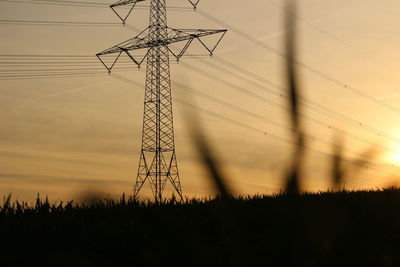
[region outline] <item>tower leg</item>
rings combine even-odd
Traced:
[[[139,192],[143,186],[148,177],[148,168],[146,160],[144,154],[143,150],[141,153],[139,164],[137,177],[136,182],[134,188],[134,198],[136,199]]]
[[[169,166],[168,177],[175,190],[179,196],[182,201],[183,199],[183,198],[179,174],[177,163],[176,154],[174,150]]]
[[[159,153],[153,153],[153,155],[150,153],[145,153],[143,150],[141,153],[137,177],[134,189],[134,198],[136,199],[141,189],[148,179],[156,202],[162,202],[162,194],[168,181],[169,181],[178,195],[181,200],[183,200],[183,198],[180,180],[177,162],[176,155],[175,151],[171,152]],[[146,154],[148,154],[147,159],[153,156],[153,158],[150,166],[148,166],[146,159]]]

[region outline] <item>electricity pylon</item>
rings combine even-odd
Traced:
[[[227,30],[184,30],[174,29],[167,26],[166,5],[166,0],[150,0],[150,15],[149,26],[137,36],[97,54],[97,56],[110,73],[122,54],[126,54],[138,67],[147,59],[145,94],[142,139],[142,146],[136,182],[134,188],[135,199],[146,181],[149,181],[156,202],[162,201],[162,194],[168,181],[170,182],[178,195],[182,199],[182,192],[175,149],[170,72],[170,52],[178,62],[185,54],[192,42],[196,40],[202,44],[211,56],[225,34]],[[145,0],[122,0],[110,6],[124,24],[129,15],[137,3]],[[220,37],[214,45],[210,46],[202,39],[220,33]],[[122,17],[115,8],[125,5],[131,5],[127,15]],[[186,42],[181,50],[175,53],[171,50],[170,45],[178,42]],[[147,49],[145,56],[139,59],[134,57],[131,51]],[[109,65],[104,62],[104,56],[115,54],[115,59]],[[188,0],[195,8],[200,0]]]

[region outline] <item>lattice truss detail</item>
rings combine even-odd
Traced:
[[[102,55],[118,54],[116,60],[118,60],[120,55],[123,53],[127,54],[138,67],[143,63],[147,55],[140,59],[135,59],[129,51],[137,50],[159,46],[165,46],[172,55],[179,61],[181,57],[183,57],[194,40],[198,40],[208,52],[211,57],[215,50],[226,33],[226,30],[207,30],[201,29],[197,30],[181,29],[174,29],[167,27],[159,30],[165,32],[165,38],[160,40],[153,40],[148,33],[149,27],[137,36],[103,51],[97,55],[101,61]],[[213,46],[207,45],[201,38],[206,37],[220,33],[221,36]],[[186,42],[184,47],[179,53],[173,52],[169,47],[169,45],[178,42]],[[102,61],[105,67],[110,71],[114,65],[108,66]]]
[[[226,33],[226,30],[210,30],[198,29],[194,30],[182,29],[174,29],[167,26],[166,7],[166,0],[150,0],[150,17],[149,26],[137,36],[103,51],[97,54],[97,56],[110,73],[121,55],[126,54],[139,68],[146,58],[147,60],[142,141],[142,147],[137,177],[134,189],[135,198],[147,180],[150,184],[151,189],[157,202],[162,201],[162,194],[168,181],[169,181],[178,195],[182,198],[182,192],[176,156],[174,137],[171,82],[170,81],[170,53],[177,60],[183,57],[189,47],[195,40],[199,41],[211,56]],[[145,0],[121,0],[110,6],[124,24],[138,2]],[[221,34],[213,46],[207,45],[202,39],[215,34]],[[126,5],[132,5],[126,16],[120,16],[115,8]],[[185,42],[180,52],[173,52],[169,46],[179,42]],[[148,49],[142,58],[138,59],[133,56],[133,50]],[[115,58],[110,64],[106,64],[102,57],[116,54]],[[196,8],[200,0],[187,0]]]

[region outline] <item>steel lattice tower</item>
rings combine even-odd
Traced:
[[[139,67],[143,61],[147,58],[145,93],[142,138],[142,146],[136,182],[134,188],[134,197],[136,198],[144,184],[148,179],[156,201],[161,202],[162,194],[168,181],[170,182],[178,195],[182,198],[182,192],[175,149],[172,103],[172,94],[170,76],[170,54],[174,56],[178,61],[185,53],[194,40],[198,40],[208,51],[211,55],[225,34],[227,30],[181,30],[169,28],[167,24],[167,13],[166,0],[150,0],[150,16],[148,28],[135,37],[129,40],[97,54],[97,56],[110,73],[123,52]],[[137,3],[145,0],[124,0],[110,6],[124,24],[127,18]],[[213,48],[209,47],[200,39],[215,34],[222,34]],[[115,8],[124,5],[132,5],[126,17],[121,17]],[[182,41],[186,42],[183,49],[178,53],[172,51],[168,45]],[[140,59],[136,59],[129,51],[147,49],[146,55]],[[102,56],[116,54],[115,59],[109,67],[102,59]],[[195,9],[199,1],[195,2],[188,0]]]

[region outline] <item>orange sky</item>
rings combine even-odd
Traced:
[[[32,200],[38,192],[53,199],[72,198],[86,191],[100,191],[112,194],[131,193],[139,157],[144,91],[104,73],[104,75],[73,78],[27,79],[0,80],[0,120],[0,196],[11,192],[20,199]],[[306,190],[324,190],[328,188],[329,154],[334,131],[314,121],[317,120],[345,132],[346,157],[351,158],[370,149],[370,142],[384,146],[369,169],[365,169],[345,184],[350,188],[365,188],[385,186],[398,181],[395,176],[400,162],[400,144],[395,139],[400,133],[396,123],[400,117],[400,113],[381,104],[398,107],[400,93],[398,89],[400,65],[398,14],[400,3],[394,0],[301,0],[298,26],[300,41],[300,60],[307,68],[300,68],[303,96],[335,112],[335,116],[304,108],[306,132],[322,141],[309,140],[309,147],[316,149],[307,151],[305,185]],[[203,59],[187,58],[184,62],[259,95],[264,101],[243,94],[233,88],[188,69],[185,64],[171,64],[172,80],[185,83],[194,89],[265,118],[261,120],[195,96],[196,105],[269,133],[267,136],[201,113],[205,130],[219,156],[230,184],[241,194],[272,193],[280,190],[292,146],[271,136],[291,139],[291,133],[273,125],[272,121],[288,126],[287,112],[276,105],[286,105],[286,100],[265,90],[271,86],[223,65],[216,59]],[[282,52],[283,35],[281,1],[254,0],[250,2],[221,0],[217,1],[202,0],[199,8],[247,34],[256,41],[252,43],[231,30],[216,51],[217,56],[263,78],[285,87],[282,57],[256,44],[261,43]],[[0,55],[92,55],[132,37],[136,34],[123,26],[37,26],[0,24]],[[117,18],[109,9],[90,7],[70,7],[0,1],[0,20],[25,20],[118,22]],[[175,104],[176,147],[184,194],[200,196],[212,194],[206,175],[200,165],[184,124],[182,113],[188,111],[185,107]],[[168,14],[169,26],[176,28],[224,28],[206,18],[199,12],[171,10]],[[138,28],[145,28],[148,21],[148,10],[135,10],[127,22]],[[144,67],[142,72],[136,70],[115,72],[125,77],[144,84]],[[0,76],[7,76],[7,70],[19,68],[1,64]],[[184,0],[172,0],[168,3],[173,6],[189,6]],[[174,85],[173,90],[176,97],[184,95],[181,89]],[[328,74],[329,78],[310,72],[310,68]],[[197,54],[202,50],[195,46],[190,52]],[[358,89],[364,96],[356,94],[348,89]],[[143,192],[143,196],[149,196],[148,185]],[[103,0],[87,2],[110,4]],[[374,129],[384,133],[379,136]],[[172,192],[167,188],[166,196]],[[102,68],[100,64],[91,66]]]

